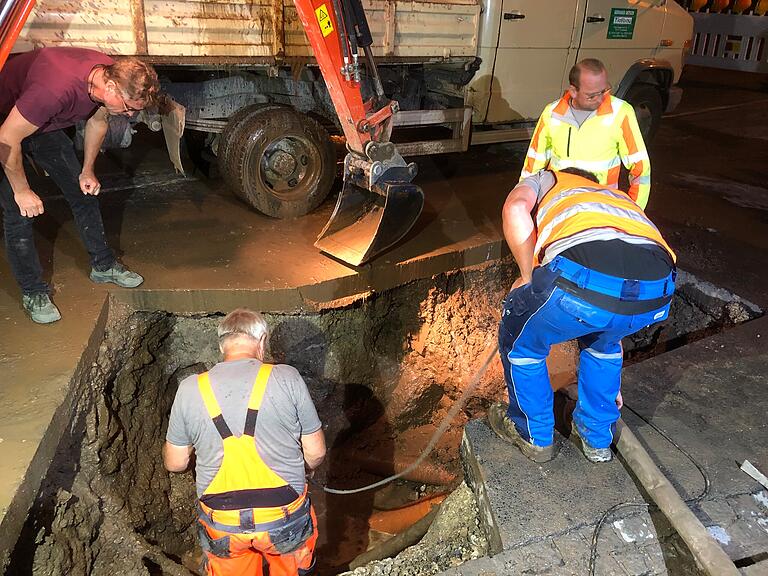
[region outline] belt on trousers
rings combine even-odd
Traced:
[[[579,288],[599,293],[623,301],[638,301],[664,298],[671,295],[674,291],[675,286],[676,270],[673,269],[667,277],[657,280],[640,280],[619,278],[589,269],[562,256],[557,256],[546,266],[549,270],[560,273],[560,277],[569,281]]]
[[[214,510],[198,500],[197,505],[198,516],[213,528],[234,533],[255,532],[267,531],[284,526],[292,520],[310,512],[311,503],[305,492],[290,505],[280,508],[263,510],[255,509],[229,510]],[[270,515],[263,515],[268,510]]]

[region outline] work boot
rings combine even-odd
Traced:
[[[539,463],[544,463],[554,458],[555,454],[554,444],[545,447],[537,446],[525,440],[517,430],[514,424],[507,415],[507,405],[503,403],[494,403],[489,409],[487,413],[487,419],[490,426],[497,435],[504,440],[518,447],[525,457],[533,461]]]
[[[145,280],[142,276],[125,268],[126,267],[116,261],[108,270],[100,271],[92,268],[90,275],[90,279],[96,283],[112,283],[125,288],[134,288],[140,285]]]
[[[41,324],[47,324],[60,320],[61,316],[59,309],[52,302],[48,294],[44,293],[39,293],[35,294],[24,294],[22,298],[23,307],[25,311],[34,322]]]
[[[589,445],[578,432],[576,425],[573,421],[571,427],[571,439],[580,449],[584,455],[590,462],[599,463],[610,462],[613,457],[612,451],[608,448],[594,448]]]

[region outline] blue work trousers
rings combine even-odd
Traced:
[[[24,139],[22,143],[23,152],[31,158],[39,168],[44,169],[59,188],[71,208],[80,237],[90,256],[91,267],[98,270],[106,270],[115,263],[115,256],[107,242],[97,197],[85,194],[80,190],[79,177],[81,166],[76,156],[72,142],[62,130],[43,133],[36,133]],[[50,288],[43,279],[42,270],[34,239],[33,218],[22,216],[9,181],[0,167],[0,204],[3,210],[3,222],[6,250],[11,270],[23,294],[49,293]]]
[[[554,418],[553,407],[554,396],[545,362],[552,345],[577,338],[581,350],[578,378],[578,402],[572,417],[578,431],[592,448],[610,447],[613,437],[613,428],[620,415],[615,401],[620,389],[620,381],[623,358],[621,339],[647,326],[665,320],[669,311],[669,303],[650,311],[632,315],[623,315],[605,310],[558,287],[555,282],[560,275],[555,258],[554,265],[535,268],[531,282],[510,292],[504,301],[499,333],[499,348],[510,401],[508,415],[523,438],[537,446],[547,446],[553,443]],[[629,281],[636,293],[647,295],[647,286],[656,286],[658,282]],[[669,296],[674,289],[674,278],[672,274],[665,296]],[[590,289],[603,287],[590,285],[588,280],[583,288]]]

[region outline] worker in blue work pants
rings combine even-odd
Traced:
[[[675,256],[654,225],[626,193],[597,184],[588,173],[571,170],[558,172],[542,171],[522,181],[510,194],[504,208],[504,233],[522,275],[504,301],[499,333],[499,348],[509,395],[509,405],[494,404],[488,412],[488,422],[499,436],[520,448],[527,457],[539,463],[554,458],[554,397],[545,363],[551,345],[576,338],[581,349],[578,382],[578,400],[573,415],[572,436],[591,462],[610,461],[614,426],[620,415],[616,400],[620,392],[622,353],[621,339],[647,326],[666,319],[674,290]]]

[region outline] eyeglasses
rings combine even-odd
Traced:
[[[594,100],[601,97],[610,91],[613,87],[609,86],[608,87],[600,91],[592,93],[586,94],[584,94],[584,97],[588,100]]]
[[[142,108],[138,108],[128,107],[127,103],[120,90],[116,88],[115,92],[119,95],[124,108],[124,112],[132,115],[133,114],[140,112],[144,109]]]

